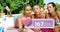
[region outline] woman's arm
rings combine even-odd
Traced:
[[[12,14],[8,6],[5,7],[5,8],[7,11],[7,16],[11,17],[12,15]]]
[[[57,15],[60,21],[60,12],[58,10]]]
[[[22,29],[23,28],[22,19],[23,16],[21,15],[19,16],[18,16],[17,20],[19,28],[20,29]]]

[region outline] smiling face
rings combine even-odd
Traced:
[[[35,5],[34,8],[34,13],[37,18],[44,18],[45,16],[44,12],[43,12],[39,6],[40,5]]]
[[[29,5],[25,7],[25,15],[30,16],[32,11],[31,6],[29,6]]]
[[[50,14],[51,12],[55,11],[55,6],[54,8],[52,4],[48,4],[47,9]]]
[[[55,23],[56,24],[58,20],[58,18],[56,13],[57,11],[56,10],[56,6],[53,2],[49,2],[51,3],[48,3],[47,8],[49,14],[52,19],[54,19]]]
[[[32,8],[34,8],[34,12],[37,16],[40,12],[41,8],[37,5],[36,5]]]

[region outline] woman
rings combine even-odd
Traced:
[[[55,22],[55,26],[58,22],[59,19],[58,19],[58,16],[57,16],[58,13],[56,9],[56,5],[53,2],[48,3],[48,5],[47,5],[48,14],[47,15],[48,15],[48,18],[53,18]],[[58,32],[57,29],[54,30],[54,32]],[[55,27],[55,28],[57,28]]]
[[[58,19],[57,14],[55,13],[57,13],[56,9],[56,5],[52,2],[48,3],[48,6],[47,7],[50,18],[53,18],[55,21],[55,25],[57,23]]]
[[[45,14],[42,10],[39,5],[36,5],[32,8],[34,8],[34,16],[33,14],[34,18],[35,19],[45,19]],[[33,28],[35,29],[31,29],[34,30],[36,32],[42,32],[40,28]]]
[[[20,15],[17,19],[18,25],[20,30],[21,28],[23,31],[24,32],[30,31],[28,30],[30,29],[24,28],[27,24],[28,26],[31,21],[31,15],[32,9],[30,5],[26,5],[24,8],[24,15]],[[33,32],[31,29],[30,30],[31,31]]]
[[[44,20],[45,16],[44,10],[43,12],[39,5],[35,5],[34,8],[34,18],[41,18],[39,19],[43,18]]]
[[[46,17],[45,13],[43,12],[39,6],[40,5],[35,5],[34,7],[34,11],[35,15],[34,13],[34,18],[43,19],[47,18]],[[48,28],[43,28],[42,30],[41,28],[40,31],[45,32],[53,32],[53,30]],[[40,29],[36,28],[37,29],[39,30]]]

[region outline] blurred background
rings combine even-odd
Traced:
[[[5,7],[8,6],[12,14],[23,14],[24,13],[23,9],[25,5],[30,4],[33,8],[34,5],[39,4],[43,9],[44,5],[44,4],[48,4],[50,2],[54,2],[56,4],[58,12],[59,10],[60,12],[60,0],[0,0],[0,14],[4,14],[3,13],[7,14],[6,10],[5,12]]]
[[[54,2],[56,4],[57,10],[58,11],[60,11],[60,0],[44,0],[44,3],[47,4],[50,2]]]
[[[12,14],[21,14],[19,13],[23,14],[24,12],[23,11],[23,7],[27,4],[31,4],[29,5],[33,6],[37,4],[39,4],[42,8],[43,6],[43,0],[0,0],[0,13],[3,13],[5,10],[5,7],[8,6],[9,7]],[[5,13],[6,13],[7,12],[5,12]]]

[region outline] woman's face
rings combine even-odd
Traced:
[[[52,4],[48,4],[47,9],[49,13],[50,13],[55,10],[55,6],[54,8]]]
[[[34,6],[34,12],[37,16],[39,14],[41,9],[40,8],[39,6]]]
[[[31,6],[26,6],[25,9],[25,14],[28,16],[30,16],[32,11]]]
[[[34,12],[36,16],[36,17],[40,18],[44,18],[45,16],[45,14],[44,14],[39,6],[34,6]]]

